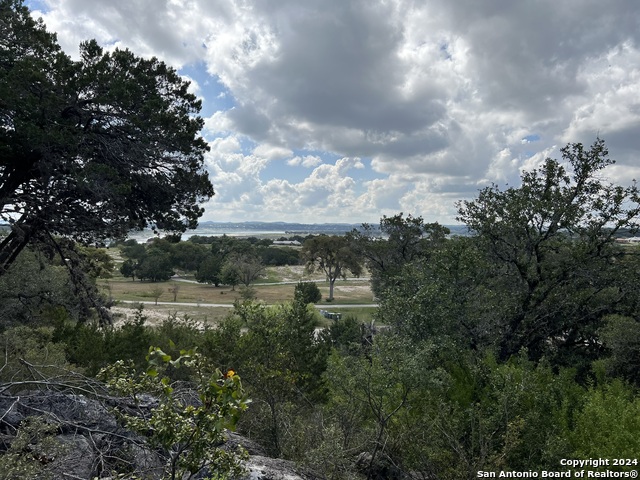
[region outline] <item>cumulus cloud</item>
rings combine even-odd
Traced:
[[[320,157],[312,155],[307,155],[303,157],[296,156],[288,160],[287,164],[291,166],[298,166],[302,165],[304,167],[311,168],[319,165],[322,163],[322,159]]]
[[[283,147],[275,146],[267,144],[260,144],[253,150],[253,154],[259,157],[264,158],[268,160],[280,160],[288,158],[292,156],[293,152],[289,149]]]
[[[470,196],[488,182],[516,184],[520,173],[549,155],[557,157],[559,145],[576,141],[591,143],[597,134],[606,140],[613,157],[618,159],[616,178],[625,179],[637,170],[640,118],[640,10],[629,0],[583,0],[519,2],[508,0],[431,0],[420,2],[413,0],[143,0],[139,1],[49,0],[43,18],[68,52],[74,53],[80,40],[93,37],[109,48],[126,46],[143,55],[155,55],[177,67],[202,63],[233,101],[233,108],[219,110],[206,119],[204,135],[213,142],[208,162],[218,194],[214,200],[232,212],[259,219],[268,214],[290,218],[310,212],[336,219],[366,214],[368,222],[396,208],[433,220],[451,221],[455,216],[454,200]],[[262,178],[270,161],[308,169],[307,178]],[[198,95],[208,95],[203,85],[193,85]],[[253,144],[251,152],[241,149],[243,141]],[[323,163],[323,153],[340,160]]]

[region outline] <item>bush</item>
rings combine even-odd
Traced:
[[[311,303],[317,303],[321,301],[322,295],[316,283],[314,282],[304,282],[300,281],[295,287],[294,294],[295,299],[302,302],[306,304]]]
[[[5,360],[4,365],[0,370],[0,383],[30,379],[33,373],[29,371],[29,365],[45,365],[41,370],[47,374],[57,371],[57,367],[69,366],[66,359],[64,345],[54,342],[54,329],[50,327],[40,327],[18,326],[8,329],[0,335],[0,343],[3,347],[1,355]]]
[[[243,449],[236,453],[217,447],[223,442],[226,429],[234,430],[241,413],[245,411],[249,402],[242,388],[239,375],[230,370],[224,373],[217,369],[213,369],[203,356],[192,351],[181,351],[178,357],[174,359],[159,348],[149,348],[148,367],[145,372],[138,373],[130,362],[119,361],[101,371],[99,377],[118,395],[131,397],[137,407],[141,394],[152,394],[160,403],[147,415],[127,411],[120,414],[127,427],[146,436],[150,446],[166,458],[164,478],[173,480],[192,477],[206,469],[217,478],[236,477],[244,472],[240,462],[246,455]],[[184,388],[184,381],[174,385],[166,374],[168,368],[188,370],[193,383]],[[192,401],[195,393],[199,401]]]
[[[573,456],[565,458],[637,458],[640,447],[640,399],[635,394],[634,390],[618,379],[609,384],[590,390],[587,394],[584,406],[576,417],[575,424],[571,437],[574,448]],[[637,465],[632,467],[626,469],[637,469]],[[615,466],[610,469],[615,470]]]

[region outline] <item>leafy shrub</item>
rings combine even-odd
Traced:
[[[151,446],[157,449],[166,459],[164,478],[173,480],[193,477],[206,467],[216,478],[236,477],[244,472],[239,461],[246,456],[244,451],[228,452],[218,447],[224,440],[225,429],[233,430],[242,412],[246,411],[249,401],[244,393],[239,375],[230,370],[225,373],[213,368],[203,356],[192,351],[181,351],[179,356],[174,359],[159,348],[149,348],[148,367],[146,372],[138,373],[131,362],[119,361],[101,370],[99,376],[117,395],[130,396],[136,406],[140,407],[140,400],[144,394],[150,394],[159,400],[159,404],[146,414],[121,412],[121,416],[127,427],[146,436]],[[166,372],[169,367],[176,369],[186,369],[190,372],[197,399],[192,398],[190,385],[186,390],[181,386],[172,384]]]
[[[315,282],[300,282],[295,286],[294,293],[294,298],[306,304],[311,303],[317,303],[321,301],[322,297],[320,290]]]
[[[56,367],[68,365],[65,353],[65,345],[54,342],[54,329],[50,327],[17,326],[6,330],[0,336],[1,351],[5,361],[4,365],[0,370],[0,383],[30,379],[32,375],[29,371],[29,364],[43,366],[40,370],[46,374],[55,371]]]
[[[586,395],[584,406],[576,416],[575,427],[570,436],[574,451],[571,458],[637,458],[640,447],[640,399],[634,390],[618,379],[609,384],[590,389]]]

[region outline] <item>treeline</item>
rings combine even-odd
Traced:
[[[301,261],[298,248],[274,245],[272,240],[253,237],[240,239],[224,235],[210,237],[194,236],[185,241],[173,241],[156,237],[146,244],[140,244],[134,240],[128,240],[118,245],[124,259],[119,271],[126,277],[154,282],[167,280],[178,271],[184,274],[195,274],[196,281],[215,285],[226,284],[234,287],[239,284],[249,286],[264,270],[265,266],[299,265]]]

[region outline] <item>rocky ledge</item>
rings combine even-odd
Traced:
[[[17,470],[5,478],[46,478],[83,480],[136,478],[153,480],[162,478],[163,457],[147,445],[145,439],[120,426],[113,412],[114,398],[55,391],[35,390],[7,393],[6,389],[0,395],[0,476],[2,476],[2,456],[12,463],[15,469],[24,463],[24,477]],[[245,474],[237,480],[314,480],[324,478],[303,469],[291,462],[267,457],[261,447],[254,442],[239,435],[229,432],[226,443],[212,448],[235,449],[240,445],[248,452],[248,459],[244,462]],[[206,467],[191,479],[204,479],[210,474]],[[153,399],[149,400],[149,408],[153,408]],[[118,475],[126,471],[126,476]]]

